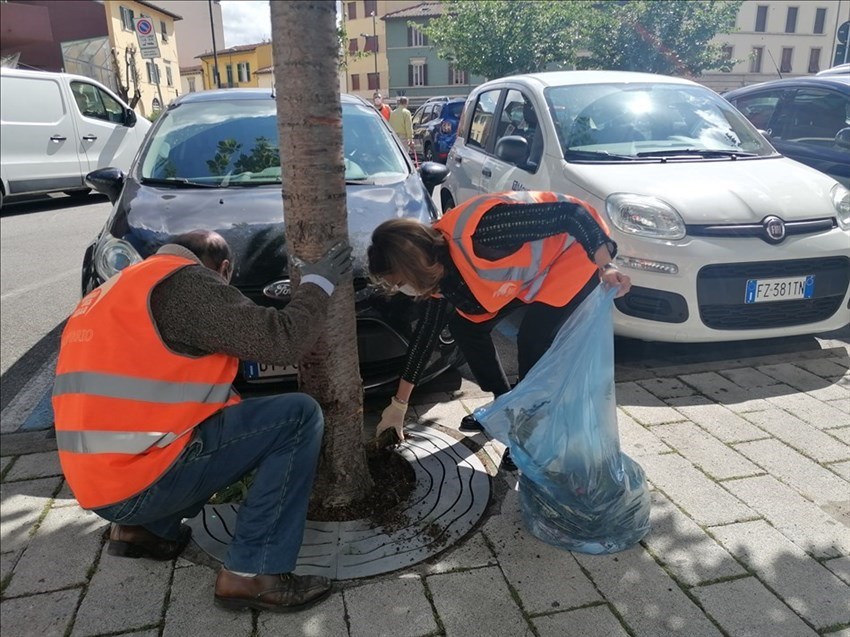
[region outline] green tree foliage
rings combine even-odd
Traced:
[[[720,45],[711,41],[719,33],[729,33],[735,29],[735,22],[742,0],[727,1],[715,0],[685,1],[681,0],[633,0],[626,2],[609,1],[597,3],[591,29],[585,42],[591,56],[580,59],[580,67],[647,72],[681,76],[698,76],[705,70],[730,70],[735,61],[724,58]]]
[[[580,0],[561,2],[505,0],[448,0],[444,5],[444,15],[431,20],[427,26],[411,23],[428,37],[442,58],[451,60],[456,66],[472,74],[495,78],[512,74],[542,71],[548,68],[572,67],[578,49],[576,45],[580,33],[586,28],[590,3]]]
[[[431,20],[427,26],[415,25],[427,35],[440,56],[473,74],[496,78],[518,73],[540,72],[554,68],[584,68],[626,70],[676,75],[696,76],[709,69],[729,70],[735,61],[725,59],[718,44],[711,43],[716,34],[732,32],[742,0],[601,0],[593,2],[584,0],[543,2],[514,0],[449,0],[444,3],[444,15]]]

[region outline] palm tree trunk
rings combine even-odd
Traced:
[[[336,31],[336,10],[334,0],[271,1],[274,69],[281,157],[286,239],[289,254],[310,262],[317,259],[337,241],[348,239],[348,233],[343,156],[342,119],[338,77],[339,43]],[[325,506],[345,506],[364,497],[373,486],[367,467],[363,437],[363,397],[358,362],[353,284],[350,278],[340,282],[332,298],[325,331],[312,351],[300,361],[299,385],[302,390],[319,400],[325,415],[325,431],[313,498]]]

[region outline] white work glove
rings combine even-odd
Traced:
[[[404,435],[403,430],[405,417],[408,409],[408,404],[402,402],[395,397],[393,397],[390,403],[382,413],[381,418],[376,430],[376,440],[380,440],[382,433],[391,428],[395,433],[399,442],[404,440]]]

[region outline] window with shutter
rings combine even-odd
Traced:
[[[373,13],[377,15],[377,0],[364,0],[364,12],[365,16],[371,16]]]
[[[356,38],[350,38],[349,41],[349,45],[348,49],[350,54],[353,54],[358,52],[359,48],[358,43],[358,39]]]
[[[756,22],[755,27],[755,32],[765,32],[766,30],[768,7],[767,5],[759,5],[757,8]]]
[[[351,89],[354,91],[360,91],[360,74],[351,74]]]
[[[782,50],[781,57],[780,72],[786,73],[790,73],[792,69],[792,63],[793,47],[783,47]]]
[[[810,51],[810,55],[808,67],[808,72],[812,74],[816,73],[820,71],[820,66],[821,48],[812,48]]]
[[[798,7],[788,7],[787,11],[785,31],[787,33],[795,33],[798,13]]]
[[[368,87],[369,90],[376,90],[380,89],[380,73],[367,73]]]
[[[814,27],[814,34],[823,34],[824,32],[826,13],[826,8],[817,8],[816,11]]]
[[[168,35],[167,31],[166,24],[164,21],[160,21],[160,30],[161,38],[162,42],[168,42]]]
[[[347,14],[349,20],[353,20],[357,19],[356,2],[347,2]]]

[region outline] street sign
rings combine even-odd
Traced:
[[[141,58],[146,59],[157,58],[161,56],[153,23],[149,18],[142,17],[135,19],[135,29],[139,45]]]

